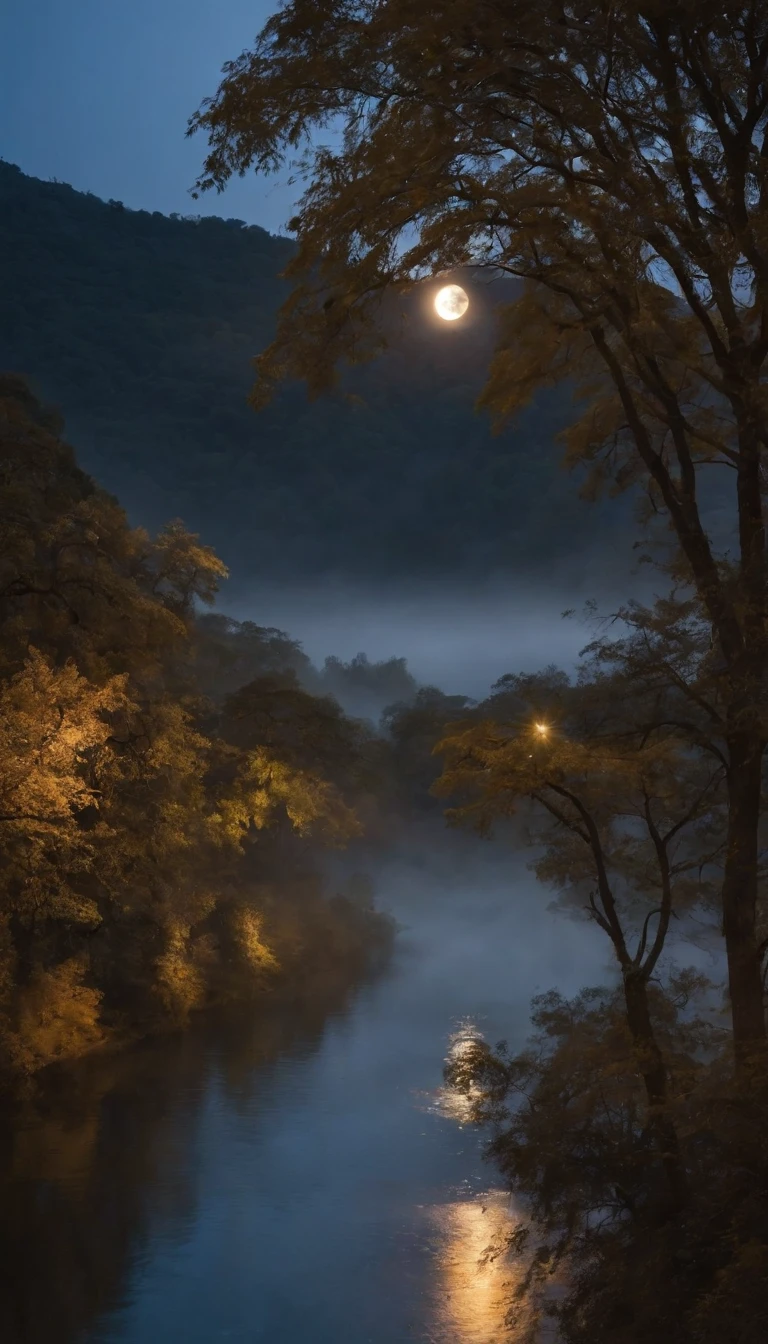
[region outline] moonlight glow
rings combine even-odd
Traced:
[[[458,285],[452,284],[440,289],[436,296],[434,303],[437,314],[446,321],[455,321],[464,315],[469,305],[469,299],[465,290]]]

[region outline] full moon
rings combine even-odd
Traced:
[[[457,284],[451,284],[440,289],[436,296],[434,303],[437,314],[446,321],[455,321],[464,315],[469,305],[469,299],[465,290]]]

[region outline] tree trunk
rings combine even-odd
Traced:
[[[766,1028],[761,971],[761,958],[756,926],[758,885],[759,822],[762,786],[762,759],[765,746],[756,738],[740,733],[729,737],[729,808],[727,846],[722,893],[723,930],[727,954],[728,980],[736,1061],[742,1066],[763,1054],[766,1043]]]
[[[667,1212],[675,1212],[685,1200],[686,1179],[681,1157],[677,1132],[673,1121],[668,1112],[668,1078],[666,1064],[655,1034],[649,1008],[647,979],[638,967],[625,968],[623,979],[627,1021],[635,1047],[638,1065],[643,1078],[648,1104],[649,1129],[653,1135],[665,1175],[667,1190]]]

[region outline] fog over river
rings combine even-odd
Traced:
[[[632,571],[629,552],[604,559],[599,566],[575,561],[571,573],[553,580],[541,575],[501,577],[478,585],[416,583],[384,592],[330,578],[302,585],[227,586],[222,595],[222,609],[236,618],[283,629],[301,642],[305,651],[317,666],[330,654],[347,661],[362,651],[373,661],[405,656],[410,670],[419,683],[434,685],[449,694],[465,694],[481,700],[499,677],[508,672],[537,670],[551,663],[573,668],[583,647],[594,637],[594,626],[583,619],[586,600],[594,598],[602,615],[609,615],[632,594],[649,599],[656,588],[667,588],[650,570]]]
[[[378,900],[403,926],[391,961],[354,992],[323,1007],[250,1010],[229,1023],[203,1021],[184,1035],[158,1040],[82,1070],[77,1083],[50,1100],[48,1113],[9,1136],[2,1194],[0,1336],[6,1344],[429,1344],[497,1344],[509,1337],[503,1322],[516,1269],[502,1259],[480,1264],[485,1249],[510,1229],[516,1216],[491,1167],[482,1161],[479,1136],[442,1112],[437,1093],[452,1032],[469,1019],[494,1041],[523,1042],[531,995],[555,986],[568,993],[605,978],[606,950],[590,928],[547,912],[549,897],[526,871],[525,860],[499,845],[444,834],[439,828],[383,863],[376,874]]]

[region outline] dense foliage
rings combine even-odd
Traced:
[[[411,570],[507,566],[562,537],[575,514],[553,509],[551,436],[567,424],[565,402],[542,400],[542,388],[575,386],[582,407],[565,434],[566,458],[593,488],[645,494],[648,532],[673,593],[647,607],[631,603],[576,682],[557,672],[504,679],[483,707],[408,684],[384,718],[403,800],[435,781],[431,744],[441,736],[446,771],[436,790],[452,794],[455,818],[489,827],[513,816],[529,825],[540,879],[555,889],[560,908],[594,921],[614,959],[614,982],[566,1001],[555,992],[536,1001],[530,1047],[516,1055],[471,1036],[458,1043],[447,1074],[472,1119],[493,1126],[491,1149],[527,1217],[514,1245],[528,1260],[529,1339],[553,1315],[565,1344],[708,1344],[764,1340],[768,1226],[765,844],[768,651],[765,374],[768,357],[768,6],[763,0],[525,2],[286,0],[191,124],[210,140],[199,188],[223,188],[234,172],[273,170],[309,143],[293,253],[280,243],[293,288],[259,366],[255,399],[274,435],[250,477],[238,462],[226,476],[232,490],[256,484],[284,531],[260,531],[260,561],[288,535],[301,564],[376,569],[398,529],[398,554]],[[105,497],[40,487],[33,450],[31,485],[12,495],[7,670],[3,702],[8,770],[2,789],[9,880],[4,944],[8,1051],[23,1061],[52,1027],[88,1038],[109,995],[98,976],[100,939],[121,919],[149,934],[118,946],[152,948],[118,984],[146,983],[167,1013],[194,1002],[226,946],[232,963],[269,974],[268,906],[242,896],[237,875],[274,832],[344,839],[359,824],[349,797],[375,775],[381,746],[312,692],[299,657],[278,669],[280,632],[234,632],[274,661],[199,711],[178,640],[189,642],[191,603],[209,595],[220,572],[214,556],[176,524],[150,539],[127,529]],[[423,323],[434,278],[461,274],[474,288],[476,320],[425,343]],[[49,330],[35,300],[45,268],[22,261],[13,328],[22,357],[26,332]],[[713,981],[673,965],[694,932],[713,948]],[[295,439],[295,378],[332,393]],[[484,380],[482,402],[509,436],[497,450],[464,411]],[[369,406],[343,401],[334,371],[389,349],[378,369],[357,370],[347,383]],[[169,226],[112,207],[125,234]],[[41,530],[25,550],[23,524],[36,489]],[[232,878],[226,895],[211,894],[209,853]],[[149,369],[130,338],[135,405]],[[327,679],[372,681],[369,668],[329,666]],[[71,192],[35,187],[53,209],[75,209]],[[29,187],[3,170],[13,217]],[[347,132],[332,149],[312,136],[340,120]],[[236,226],[183,221],[184,239]],[[139,816],[149,815],[155,846],[138,845]],[[205,675],[232,641],[218,630]],[[404,337],[395,332],[399,307],[411,320]],[[481,270],[494,277],[480,301]]]
[[[296,677],[297,646],[278,632],[196,619],[196,604],[210,602],[226,570],[216,554],[176,522],[154,536],[129,526],[119,505],[78,468],[56,417],[43,410],[20,380],[6,376],[0,383],[0,853],[0,1075],[24,1077],[46,1063],[80,1054],[128,1031],[183,1021],[195,1006],[311,973],[312,964],[359,960],[387,931],[362,900],[325,900],[313,860],[318,846],[342,845],[360,833],[378,786],[377,742],[365,724],[346,718],[334,699],[302,689]]]
[[[511,1242],[528,1266],[521,1283],[520,1327],[556,1315],[562,1341],[646,1341],[661,1336],[694,1342],[717,1340],[729,1315],[739,1324],[734,1340],[762,1339],[766,1323],[759,1290],[768,1254],[766,1122],[768,1099],[762,1062],[754,1057],[734,1074],[732,1003],[725,995],[721,935],[727,848],[726,760],[717,716],[724,680],[694,602],[664,600],[649,609],[632,607],[623,637],[598,637],[575,679],[555,670],[502,678],[487,701],[449,727],[439,749],[446,767],[434,791],[451,797],[453,820],[488,830],[513,818],[535,852],[532,867],[564,916],[592,921],[604,935],[615,965],[615,983],[566,1000],[555,991],[534,1001],[535,1034],[519,1054],[470,1032],[456,1041],[446,1075],[467,1108],[459,1113],[492,1129],[489,1149],[516,1194],[523,1217]],[[768,915],[761,886],[757,931],[764,948]],[[765,825],[761,826],[761,871],[766,857]],[[703,949],[708,953],[709,977],[701,972]]]
[[[651,1024],[668,1069],[668,1122],[673,1121],[687,1187],[673,1216],[664,1215],[664,1186],[649,1129],[647,1100],[620,990],[593,988],[569,1000],[556,992],[540,996],[533,1004],[533,1034],[525,1050],[516,1053],[468,1038],[458,1043],[447,1072],[451,1083],[468,1101],[467,1117],[493,1127],[489,1150],[515,1192],[521,1217],[510,1244],[527,1268],[510,1315],[520,1323],[514,1337],[530,1341],[553,1337],[536,1331],[554,1317],[561,1344],[647,1344],[663,1338],[687,1344],[759,1344],[767,1329],[764,1288],[768,1254],[766,1117],[768,1105],[764,1082],[746,1089],[736,1085],[722,1052],[724,1033],[696,976],[680,975],[650,989]]]
[[[509,678],[492,702],[444,734],[445,790],[457,795],[456,816],[486,825],[515,813],[531,817],[541,876],[601,929],[615,961],[616,989],[538,1003],[531,1050],[515,1058],[474,1039],[461,1042],[448,1074],[475,1118],[496,1124],[494,1151],[529,1214],[530,1315],[515,1337],[539,1340],[548,1312],[569,1344],[763,1340],[768,1223],[765,847],[765,762],[768,743],[768,550],[766,544],[766,373],[768,358],[768,5],[765,0],[565,0],[442,0],[422,8],[399,0],[286,0],[189,123],[209,141],[197,188],[222,190],[233,174],[297,165],[306,186],[291,227],[298,245],[286,272],[294,282],[272,343],[257,361],[256,402],[265,405],[288,377],[304,379],[313,391],[333,386],[337,365],[370,360],[388,345],[387,304],[462,267],[513,280],[481,401],[501,425],[514,421],[543,387],[575,385],[580,408],[565,436],[567,459],[619,492],[640,488],[653,555],[673,593],[649,607],[624,606],[619,638],[601,638],[584,677]],[[696,918],[720,933],[713,989],[676,976],[668,963]],[[706,504],[716,488],[723,512],[718,522]],[[718,992],[727,986],[725,1021],[718,1021]],[[344,130],[331,147],[322,133],[330,125]]]
[[[694,589],[726,669],[722,709],[729,803],[723,914],[737,1049],[768,1052],[757,928],[757,843],[762,762],[768,740],[764,703],[768,664],[768,568],[765,515],[765,384],[768,338],[768,7],[763,0],[666,5],[644,0],[554,0],[471,3],[449,0],[415,11],[404,1],[291,0],[267,21],[252,47],[226,66],[220,88],[191,120],[189,132],[204,131],[209,147],[197,188],[222,190],[234,173],[271,171],[300,159],[305,190],[291,226],[299,243],[285,273],[295,281],[271,344],[258,359],[255,400],[264,405],[291,376],[318,390],[332,386],[337,365],[369,360],[387,346],[391,296],[418,292],[459,267],[504,279],[506,303],[481,402],[502,426],[517,418],[543,388],[574,386],[581,409],[565,435],[568,460],[618,492],[640,487],[652,516],[665,522],[671,573]],[[718,528],[707,508],[707,482],[723,499],[727,526]],[[345,128],[336,148],[316,134],[331,123]]]
[[[24,374],[44,400],[61,408],[85,467],[118,496],[136,522],[155,528],[177,514],[211,541],[238,581],[333,571],[356,578],[481,573],[503,569],[530,572],[589,549],[595,520],[576,498],[573,482],[557,470],[553,436],[569,418],[568,398],[545,393],[519,425],[495,439],[488,419],[473,413],[493,339],[493,293],[481,282],[473,294],[474,325],[437,323],[419,304],[408,304],[408,325],[385,363],[348,381],[357,402],[340,393],[314,404],[293,388],[257,416],[247,402],[253,357],[271,340],[278,307],[289,291],[279,276],[293,253],[293,243],[233,219],[165,217],[106,203],[59,183],[43,183],[0,161],[0,367]]]

